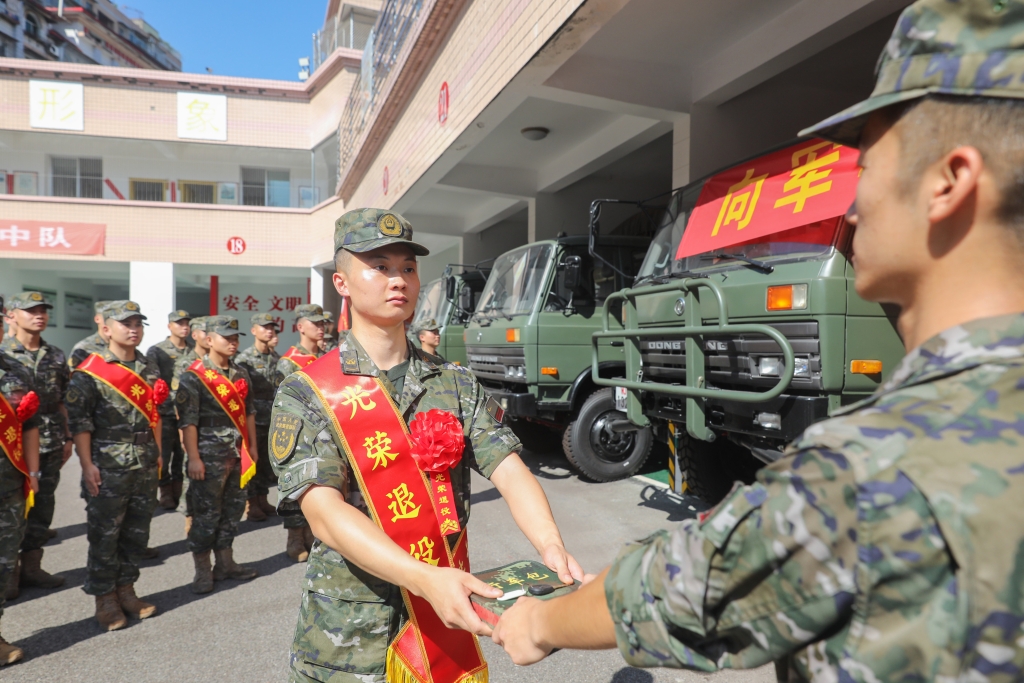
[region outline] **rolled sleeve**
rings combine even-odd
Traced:
[[[605,582],[606,600],[615,625],[618,646],[628,662],[637,666],[666,666],[711,671],[723,668],[751,668],[778,659],[834,630],[851,612],[855,591],[853,569],[857,560],[857,509],[851,498],[855,485],[850,466],[840,454],[814,451],[795,454],[761,471],[754,486],[737,486],[726,499],[700,520],[687,520],[671,533],[660,532],[643,541],[625,547],[613,564]]]
[[[175,405],[177,412],[179,429],[189,426],[194,426],[198,428],[200,407],[199,380],[193,373],[183,373],[179,380],[179,385],[175,395]]]

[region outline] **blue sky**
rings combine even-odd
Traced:
[[[183,71],[204,73],[208,66],[217,75],[276,79],[297,81],[299,69],[297,59],[312,54],[311,35],[321,28],[328,0],[149,0],[113,0],[120,6],[140,11],[146,20],[172,45],[182,54]]]

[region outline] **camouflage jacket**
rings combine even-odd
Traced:
[[[496,405],[469,371],[451,364],[439,364],[436,359],[410,346],[410,360],[401,396],[395,400],[403,417],[408,423],[418,414],[437,407],[454,413],[463,424],[466,443],[462,461],[450,471],[460,521],[464,526],[469,519],[470,467],[488,478],[508,454],[522,449],[517,437],[494,418]],[[341,491],[348,503],[369,514],[357,484],[350,476],[348,461],[330,427],[331,421],[320,402],[300,375],[292,374],[283,381],[276,396],[271,422],[270,445],[271,460],[279,478],[281,499],[297,499],[311,485],[329,486]],[[343,335],[338,349],[343,373],[377,377],[394,398],[394,387],[351,335]],[[328,595],[346,594],[339,587],[351,582],[360,583],[337,552],[326,549],[320,560],[332,570],[319,574],[334,580],[322,582]],[[290,429],[298,424],[294,432],[282,433],[282,428]],[[275,444],[289,444],[290,448],[278,448]]]
[[[277,374],[278,385],[286,378],[295,372],[300,369],[295,362],[280,355],[276,366]],[[300,353],[309,355],[307,351],[301,347],[292,346],[288,350],[295,349]],[[323,352],[317,351],[313,354],[318,358],[325,354]]]
[[[710,513],[625,548],[613,564],[604,586],[620,649],[631,664],[701,669],[750,668],[777,659],[780,679],[832,681],[1018,681],[1024,662],[1024,600],[1021,589],[1024,571],[1024,390],[1024,314],[975,321],[944,331],[909,354],[888,381],[873,396],[806,430],[781,460],[762,470],[753,486],[739,486]]]
[[[231,424],[227,414],[195,373],[186,370],[180,375],[175,400],[179,422],[179,429],[189,425],[198,427],[198,448],[201,459],[205,461],[216,458],[240,458],[240,446],[242,436],[237,428]],[[250,387],[250,394],[245,399],[247,415],[253,415],[255,410],[254,404],[251,398],[251,382],[248,372],[232,360],[226,373],[221,369],[215,366],[207,355],[202,360],[207,371],[213,371],[225,376],[233,383],[243,378]],[[202,424],[206,419],[220,424],[209,426]]]
[[[108,344],[97,332],[76,343],[72,348],[71,354],[68,358],[68,365],[72,370],[89,355],[93,353],[98,353],[107,348]]]
[[[192,363],[200,357],[196,352],[194,347],[184,352],[176,361],[173,367],[172,378],[170,386],[172,392],[177,392],[179,382],[182,374]]]
[[[272,350],[266,354],[259,353],[254,344],[240,353],[234,358],[235,362],[247,370],[251,379],[250,398],[255,407],[256,425],[269,425],[274,398],[280,379],[277,369],[280,358],[279,354]]]
[[[41,401],[37,414],[40,418],[40,452],[49,452],[63,448],[65,442],[66,430],[64,414],[58,409],[64,402],[70,376],[65,356],[62,350],[41,340],[41,347],[35,352],[29,350],[14,337],[7,337],[0,344],[0,352],[22,364],[32,377],[32,386]]]
[[[24,367],[4,354],[0,354],[0,392],[13,409],[17,410],[22,399],[32,388],[32,378]],[[24,477],[15,467],[11,461],[0,452],[0,500],[22,489]],[[41,421],[37,414],[21,424],[23,430],[39,427]]]
[[[103,439],[104,432],[130,433],[142,433],[151,429],[147,418],[121,394],[108,385],[81,371],[74,371],[71,376],[65,400],[71,433],[93,432],[91,447],[93,464],[102,469],[137,469],[155,465],[160,452],[154,440],[138,445],[121,441]],[[135,361],[122,363],[152,386],[159,377],[158,368],[145,355],[137,354]],[[108,363],[121,363],[107,347],[97,354]]]
[[[173,345],[169,338],[152,346],[146,352],[147,357],[157,365],[161,378],[171,387],[173,382],[175,366],[180,359],[191,351],[187,345],[184,349],[179,349]],[[158,410],[162,418],[166,418],[175,416],[174,401],[174,389],[167,400],[160,405]]]

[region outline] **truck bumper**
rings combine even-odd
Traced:
[[[774,399],[757,404],[707,399],[705,411],[708,425],[717,431],[743,434],[767,440],[788,442],[796,438],[809,426],[828,417],[828,398],[823,396],[813,397],[784,394]],[[668,401],[662,399],[657,401],[657,406],[650,414],[677,423],[682,423],[685,415],[685,403],[681,400]]]
[[[537,399],[533,394],[508,392],[487,388],[487,393],[497,401],[508,416],[515,417],[536,417],[537,413]]]

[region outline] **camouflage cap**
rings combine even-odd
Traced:
[[[94,302],[94,314],[102,314],[107,307],[111,305],[115,301],[107,300],[102,300]]]
[[[148,319],[142,313],[139,304],[133,301],[127,300],[110,301],[108,306],[102,310],[106,319],[111,319],[122,322],[132,317],[139,317],[143,320]]]
[[[239,329],[239,322],[234,316],[224,315],[208,316],[206,323],[206,329],[207,333],[215,333],[222,336],[244,335]]]
[[[277,323],[276,319],[268,313],[256,313],[251,316],[251,324],[255,326],[259,326],[276,325]]]
[[[876,67],[876,86],[870,98],[800,132],[801,136],[817,136],[851,146],[858,146],[862,129],[870,113],[891,105],[934,94],[1024,99],[1024,0],[918,0],[902,13]]]
[[[41,292],[35,291],[27,291],[15,295],[10,298],[7,303],[9,309],[16,309],[25,310],[39,306],[43,306],[52,309],[53,305],[47,301],[45,297]]]
[[[435,319],[430,318],[428,319],[422,319],[413,323],[410,327],[409,332],[414,335],[418,335],[420,332],[427,331],[432,331],[439,330],[440,327]]]
[[[168,314],[168,322],[178,322],[184,320],[189,320],[193,317],[187,311],[183,310],[176,310]]]
[[[321,306],[314,304],[306,304],[295,307],[293,311],[296,320],[304,318],[312,322],[319,322],[326,321],[327,319]]]
[[[207,331],[207,326],[208,316],[200,316],[190,319],[190,330],[199,330],[205,332]]]
[[[412,240],[413,230],[408,221],[396,212],[370,208],[347,211],[335,222],[334,245],[335,254],[340,248],[355,253],[363,253],[392,244],[404,244],[410,247],[416,256],[425,256],[429,254],[428,249]]]

